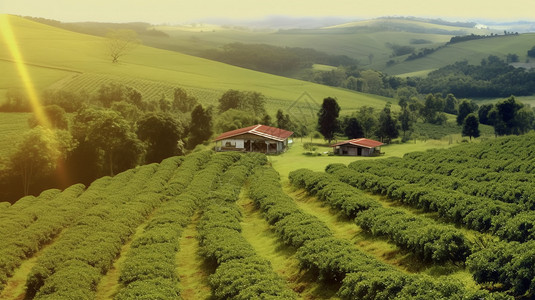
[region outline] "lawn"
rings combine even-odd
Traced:
[[[356,160],[361,160],[380,159],[388,157],[401,157],[405,154],[410,152],[421,151],[438,148],[447,148],[458,144],[460,140],[452,137],[451,141],[448,137],[440,140],[412,141],[402,144],[392,144],[381,147],[381,151],[386,154],[378,157],[330,156],[326,154],[332,152],[332,148],[327,146],[325,141],[321,139],[312,139],[312,143],[316,144],[317,148],[316,152],[322,154],[319,156],[309,156],[302,153],[308,152],[303,147],[306,142],[311,142],[311,138],[294,138],[290,149],[285,153],[278,155],[268,156],[268,159],[273,166],[280,174],[283,181],[286,181],[289,173],[294,170],[302,168],[307,168],[316,171],[324,171],[325,167],[332,163],[341,163],[348,164]]]

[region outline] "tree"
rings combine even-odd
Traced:
[[[236,109],[249,112],[254,114],[255,116],[260,117],[266,114],[265,105],[266,99],[264,95],[260,93],[256,92],[246,92],[234,90],[229,90],[223,94],[219,100],[219,104],[218,108],[220,112],[224,112],[230,109]]]
[[[99,88],[97,97],[96,98],[96,102],[107,108],[111,107],[115,102],[119,102],[124,101],[134,105],[140,109],[144,109],[145,105],[143,102],[141,93],[133,88],[122,84],[118,83],[111,82],[111,83],[102,84]]]
[[[11,156],[11,168],[13,172],[21,177],[24,195],[28,195],[30,190],[30,186],[38,176],[44,177],[54,171],[58,165],[66,159],[67,154],[75,148],[76,144],[68,132],[61,130],[54,130],[38,126],[27,132],[17,147],[17,151]]]
[[[120,57],[124,56],[140,44],[140,42],[135,31],[127,29],[118,29],[109,31],[106,35],[107,40],[108,52],[112,60],[112,63],[118,63]]]
[[[364,137],[370,137],[372,133],[373,128],[375,128],[377,124],[377,118],[373,107],[363,106],[359,108],[359,111],[357,115],[357,119],[359,120],[364,132]]]
[[[364,132],[362,127],[357,118],[353,117],[352,117],[347,120],[347,123],[345,127],[344,132],[348,139],[352,139],[364,137]]]
[[[240,91],[234,90],[233,91],[232,89],[227,91],[221,96],[219,100],[219,104],[218,108],[220,112],[224,112],[230,109],[239,109],[242,95],[241,95]]]
[[[191,113],[191,119],[190,134],[187,145],[189,149],[193,149],[197,145],[202,143],[209,139],[213,135],[212,126],[212,109],[210,108],[204,109],[199,103],[194,109]]]
[[[529,50],[527,52],[527,56],[535,58],[535,46],[534,46]]]
[[[173,96],[173,100],[172,105],[173,109],[184,113],[192,111],[194,107],[198,105],[197,99],[195,97],[188,95],[186,91],[183,89],[179,88],[175,88]]]
[[[277,112],[276,117],[276,124],[278,128],[291,131],[295,131],[297,127],[295,123],[293,122],[292,121],[289,114],[284,114],[284,113],[280,108]]]
[[[458,102],[454,95],[450,93],[450,94],[447,95],[445,101],[444,112],[451,114],[457,114],[458,112],[456,108],[457,102]]]
[[[532,128],[533,118],[533,111],[528,108],[525,108],[521,102],[516,101],[515,97],[512,96],[506,100],[496,103],[494,107],[489,111],[488,116],[489,121],[493,124],[496,135],[521,134],[526,132]]]
[[[472,137],[476,138],[480,136],[479,125],[478,117],[473,113],[469,113],[466,117],[463,123],[462,132],[462,136],[469,136],[470,141]]]
[[[338,119],[340,108],[337,102],[334,98],[328,97],[323,100],[323,104],[318,113],[318,130],[330,144],[333,138],[335,133],[338,129],[339,125],[338,123]]]
[[[241,128],[258,124],[259,120],[253,115],[247,112],[235,109],[230,109],[220,114],[219,115],[215,123],[215,128],[217,132],[224,132],[233,130]]]
[[[462,125],[467,115],[476,111],[477,109],[477,105],[470,101],[464,100],[460,103],[457,118],[456,120],[458,125]]]
[[[378,122],[379,127],[377,129],[376,134],[382,141],[385,140],[388,144],[394,138],[398,138],[399,134],[397,123],[397,120],[393,118],[391,114],[390,103],[386,103],[384,110],[380,113]]]
[[[112,176],[116,173],[133,167],[138,164],[142,153],[144,151],[142,142],[138,140],[129,123],[120,115],[115,111],[91,108],[87,108],[79,112],[74,118],[72,134],[80,144],[80,150],[87,151],[85,155],[96,161],[87,161],[85,165],[92,168],[95,163],[102,167],[100,173]]]
[[[160,162],[164,159],[171,156],[184,154],[183,143],[181,140],[184,136],[184,127],[178,120],[167,114],[159,113],[149,113],[140,120],[138,121],[136,133],[140,140],[144,141],[147,145],[147,150],[145,158],[146,163]]]
[[[491,121],[489,119],[489,113],[493,107],[493,104],[484,104],[480,106],[478,110],[478,117],[479,121],[481,124],[492,125]]]
[[[401,113],[399,116],[399,119],[401,127],[401,129],[403,132],[403,140],[405,140],[406,136],[406,132],[411,130],[413,123],[413,119],[412,121],[411,115],[407,107],[403,107]]]
[[[68,130],[68,121],[67,116],[65,110],[61,107],[57,105],[48,105],[43,107],[44,114],[48,120],[48,122],[52,129],[59,129]],[[39,120],[34,113],[28,121],[30,127],[33,128],[40,125],[43,126],[46,124],[41,124],[43,120]]]

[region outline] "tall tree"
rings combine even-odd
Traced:
[[[324,99],[321,107],[318,113],[318,130],[330,144],[334,136],[335,132],[338,130],[339,126],[338,118],[340,110],[340,108],[337,102],[334,98],[329,97]]]
[[[401,129],[403,132],[403,140],[405,140],[406,136],[406,132],[411,130],[413,124],[413,120],[411,116],[411,114],[407,107],[405,106],[402,110],[400,115],[399,116],[400,125]]]
[[[393,138],[397,138],[399,135],[399,133],[396,119],[392,117],[390,106],[390,103],[387,103],[385,107],[379,116],[379,126],[377,129],[376,134],[382,141],[386,141],[388,144]]]
[[[161,113],[149,113],[137,122],[137,128],[136,132],[140,140],[146,142],[147,146],[147,150],[145,158],[146,163],[160,162],[165,158],[176,155],[182,155],[184,152],[182,138],[183,138],[184,128],[181,123],[170,115]]]
[[[344,132],[348,139],[352,139],[364,137],[364,132],[362,127],[357,118],[353,117],[352,117],[350,118],[349,118],[345,127]]]
[[[373,107],[363,106],[359,108],[359,112],[357,114],[357,118],[360,122],[364,132],[364,137],[370,137],[372,134],[373,128],[375,128],[377,124],[377,119],[376,115],[375,110]]]
[[[462,136],[469,136],[470,141],[472,137],[476,138],[480,136],[479,125],[478,117],[473,113],[469,113],[466,117],[463,123],[462,132]]]
[[[493,108],[493,104],[484,104],[480,106],[479,105],[478,114],[479,121],[481,124],[492,125],[491,120],[489,120],[489,113],[492,109]]]
[[[457,110],[456,106],[458,101],[457,100],[454,95],[450,93],[451,94],[448,94],[445,100],[444,112],[451,114],[457,114]]]
[[[204,109],[199,103],[191,113],[191,117],[190,134],[187,145],[189,149],[193,149],[197,145],[202,143],[206,141],[211,137],[213,133],[212,128],[212,109],[210,108]]]
[[[464,121],[468,114],[475,112],[477,109],[477,105],[470,101],[464,100],[460,103],[456,120],[458,125],[463,125]]]

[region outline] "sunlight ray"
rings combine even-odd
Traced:
[[[13,60],[16,65],[19,75],[24,85],[24,88],[27,94],[33,111],[39,124],[47,128],[51,128],[51,124],[50,121],[44,112],[41,102],[34,86],[32,80],[25,63],[21,52],[18,46],[18,44],[10,23],[10,15],[0,15],[0,33],[11,54]]]

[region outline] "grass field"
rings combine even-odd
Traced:
[[[55,88],[65,87],[70,90],[85,90],[92,93],[103,82],[116,81],[139,85],[145,97],[153,98],[169,91],[176,87],[184,87],[191,90],[201,90],[197,94],[203,95],[208,99],[199,99],[206,103],[215,103],[218,96],[228,89],[251,90],[263,93],[268,99],[276,101],[277,108],[290,107],[305,91],[317,102],[329,96],[338,98],[340,104],[343,109],[355,109],[363,104],[378,107],[384,106],[385,99],[378,97],[286,78],[248,70],[175,52],[140,46],[124,57],[117,64],[113,64],[106,52],[106,39],[75,33],[12,16],[1,15],[7,18],[12,27],[25,63],[29,67],[29,72],[35,86],[41,90],[51,85]],[[16,81],[17,74],[15,68],[11,67],[2,76],[14,78],[14,82],[9,82],[0,88],[20,87],[20,83]],[[0,59],[11,61],[12,55],[8,51],[4,39],[0,39]],[[149,87],[153,82],[157,86],[151,91]],[[268,105],[273,114],[277,109]]]
[[[504,59],[508,53],[519,55],[519,62],[525,62],[527,58],[527,51],[535,45],[535,33],[527,33],[529,34],[512,35],[464,42],[452,44],[431,54],[426,57],[410,61],[403,62],[384,69],[384,71],[391,75],[402,74],[406,76],[413,74],[414,72],[427,72],[455,62],[461,60],[466,60],[471,64],[479,64],[483,58],[487,58],[490,55],[494,55]],[[423,75],[420,73],[415,73],[418,75]]]
[[[205,105],[216,104],[219,97],[228,89],[257,91],[263,93],[268,99],[267,107],[268,113],[274,115],[278,109],[283,109],[299,122],[310,116],[314,116],[324,97],[336,97],[343,110],[349,112],[363,105],[382,108],[386,102],[386,98],[344,90],[249,70],[228,65],[175,52],[140,46],[124,57],[117,64],[113,64],[106,52],[106,40],[98,37],[75,33],[13,16],[0,15],[0,17],[8,21],[12,29],[25,66],[29,74],[31,82],[38,93],[46,89],[63,89],[75,92],[95,93],[102,84],[112,82],[124,83],[138,89],[147,100],[159,100],[163,94],[170,98],[175,87],[183,88],[196,97]],[[5,92],[11,89],[22,89],[25,85],[6,43],[4,34],[0,38],[0,103],[5,99]],[[14,143],[27,126],[26,122],[27,116],[2,114],[0,120],[0,155],[7,156]]]
[[[428,149],[441,148],[447,148],[458,144],[462,140],[459,134],[451,139],[447,137],[440,140],[431,140],[423,141],[419,140],[408,143],[400,144],[392,144],[381,147],[381,151],[386,154],[378,157],[330,156],[326,154],[332,152],[332,148],[327,146],[325,141],[321,139],[315,139],[311,140],[306,138],[302,140],[298,138],[293,138],[293,143],[287,152],[276,156],[267,156],[273,166],[280,174],[283,181],[287,179],[289,172],[301,168],[307,168],[316,171],[323,171],[328,164],[335,163],[339,163],[348,164],[356,160],[361,160],[380,159],[388,157],[401,157],[407,153],[417,151],[424,151]],[[316,152],[322,154],[319,156],[311,156],[303,154],[308,151],[303,148],[305,142],[311,142],[318,146]]]

